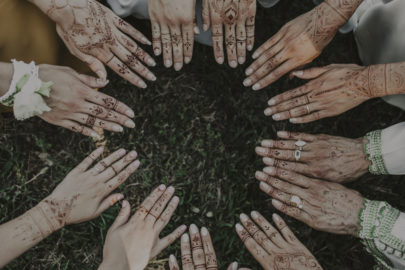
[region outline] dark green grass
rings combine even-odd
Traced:
[[[158,81],[144,90],[137,89],[110,72],[109,76],[111,83],[103,91],[118,98],[134,108],[137,128],[118,134],[106,133],[112,150],[122,147],[137,150],[142,162],[141,168],[121,188],[134,209],[159,183],[174,185],[181,200],[175,215],[167,228],[167,232],[182,224],[195,223],[199,226],[207,226],[212,234],[221,268],[235,260],[254,269],[260,269],[238,238],[233,228],[240,213],[258,210],[269,219],[274,210],[268,197],[261,193],[254,177],[254,172],[264,166],[254,152],[254,148],[263,138],[275,138],[275,131],[284,129],[312,133],[324,133],[354,138],[359,137],[372,130],[380,129],[405,120],[405,113],[379,100],[372,100],[340,116],[305,125],[293,125],[286,122],[277,123],[263,115],[267,100],[274,95],[302,84],[299,80],[284,78],[262,91],[255,92],[242,86],[246,65],[235,70],[215,63],[211,48],[196,45],[193,62],[180,72],[164,69],[159,58],[159,66],[153,70],[158,76]],[[9,115],[1,118],[2,130],[0,138],[0,224],[16,217],[33,206],[52,191],[68,172],[82,160],[94,147],[91,140],[63,129],[51,126],[36,118],[19,124]],[[88,223],[65,227],[8,265],[5,269],[96,269],[101,260],[103,242],[107,230],[120,208],[115,206],[100,217]],[[289,224],[302,242],[313,252],[325,269],[371,269],[374,260],[363,250],[361,243],[352,237],[335,235],[318,232],[299,222],[286,217]],[[350,185],[369,199],[386,200],[399,209],[405,210],[405,177],[383,176],[373,176],[368,174]],[[272,9],[258,9],[256,44],[261,44],[285,23],[313,7],[311,0],[286,0]],[[359,63],[353,35],[339,35],[312,65],[317,66],[333,63]],[[180,257],[177,243],[159,257],[164,258],[174,251]],[[150,33],[148,23],[133,21],[145,33]],[[49,167],[46,172],[30,182],[44,167]],[[214,215],[211,219],[205,215],[210,210]],[[197,214],[191,210],[195,207],[201,211]]]

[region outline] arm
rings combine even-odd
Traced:
[[[13,65],[10,63],[0,62],[0,97],[7,93],[8,90],[10,86],[11,81],[13,76]]]

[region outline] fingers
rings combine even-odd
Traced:
[[[277,247],[281,248],[285,246],[284,240],[278,231],[257,211],[252,211],[251,214],[252,219],[254,220],[267,236]]]
[[[86,171],[94,162],[98,158],[102,155],[104,151],[104,147],[100,147],[95,150],[80,163],[75,169],[76,170],[78,170],[82,172]]]
[[[267,60],[257,69],[255,69],[253,74],[252,74],[247,78],[243,81],[244,86],[247,87],[253,85],[255,86],[257,83],[259,81],[266,76],[279,67],[280,64],[284,62],[284,56],[282,53],[278,53],[273,56]],[[254,69],[256,65],[257,64],[253,63],[251,69]],[[251,72],[251,70],[247,68],[247,72]],[[258,60],[255,61],[261,62],[260,59]]]
[[[111,122],[97,118],[94,116],[81,113],[73,113],[66,116],[67,119],[73,120],[79,123],[86,125],[90,127],[99,127],[105,130],[111,131],[114,132],[121,132],[123,131],[123,127],[119,125],[112,122]]]
[[[99,135],[95,131],[90,128],[86,127],[75,122],[70,120],[64,120],[60,122],[60,126],[61,126],[70,130],[74,132],[83,134],[83,135],[95,138],[99,140],[100,139],[101,139]],[[68,112],[65,113],[68,114]]]
[[[235,68],[236,68],[238,64],[237,61],[236,40],[235,35],[236,35],[235,30],[235,24],[231,24],[233,25],[225,25],[225,42],[227,51],[228,63],[230,67]]]
[[[247,45],[246,46],[248,51],[250,51],[253,49],[255,37],[255,15],[249,16],[246,23],[246,33],[247,37],[246,41]],[[254,7],[251,7],[250,10],[254,9],[254,13],[256,13],[256,1],[252,1],[255,3],[253,3]]]
[[[306,164],[295,162],[284,161],[282,160],[265,157],[263,159],[263,163],[267,166],[272,167],[281,168],[288,171],[293,171],[302,174],[309,175],[312,173],[309,166]]]
[[[140,164],[139,160],[137,160],[133,162],[128,166],[121,172],[113,178],[106,183],[106,192],[107,194],[111,192],[117,188],[124,182],[128,179],[129,176],[135,172],[138,168]]]
[[[224,59],[223,38],[223,27],[218,16],[219,15],[215,15],[216,19],[216,21],[212,20],[213,25],[212,26],[212,39],[214,52],[214,56],[218,64],[222,64],[224,63]],[[214,16],[213,13],[211,13],[211,16]]]
[[[170,67],[171,67],[173,62],[172,57],[172,43],[170,31],[167,25],[161,25],[161,37],[163,49],[163,58],[165,67],[169,68]]]
[[[211,20],[210,19],[210,13],[209,0],[203,0],[202,3],[202,14],[203,30],[206,31],[209,29]]]
[[[180,269],[176,258],[174,255],[170,255],[169,260],[169,269],[172,270],[178,270]]]
[[[165,191],[162,195],[157,201],[151,209],[148,215],[146,216],[145,221],[150,224],[155,224],[155,223],[158,219],[160,216],[173,195],[175,190],[174,187],[170,186]]]
[[[73,70],[70,71],[72,71],[72,75],[74,76],[82,82],[82,83],[91,88],[100,88],[105,87],[108,83],[110,81],[106,80],[103,80],[99,78],[95,78],[95,77],[82,74],[80,74],[77,72]]]
[[[118,123],[125,126],[129,128],[135,128],[135,123],[130,119],[126,116],[116,112],[115,110],[119,110],[117,106],[121,106],[121,103],[112,98],[102,99],[102,101],[97,100],[89,97],[89,100],[94,100],[99,103],[105,103],[101,106],[87,102],[80,104],[78,109],[82,112],[89,115],[96,116],[104,120],[107,120],[111,122]],[[130,111],[126,111],[127,114],[134,113],[131,109]],[[114,108],[110,109],[113,105],[114,104]]]
[[[113,15],[114,17],[114,23],[116,27],[136,40],[144,44],[151,45],[151,43],[142,33],[126,22],[122,19],[115,15]]]
[[[273,214],[273,220],[276,225],[276,226],[282,234],[285,240],[290,243],[294,243],[298,241],[294,234],[291,230],[286,224],[284,220],[278,215],[277,214]]]
[[[291,73],[292,75],[301,79],[313,79],[318,77],[329,71],[332,68],[329,66],[325,66],[327,67],[317,67],[304,70],[298,70],[294,71]]]
[[[241,64],[241,65],[245,63],[246,59],[246,31],[244,22],[239,22],[236,27],[236,37],[237,51],[238,63]]]
[[[196,225],[195,224],[191,224],[189,230],[191,241],[192,254],[193,258],[194,266],[195,269],[206,269],[205,260],[205,256],[202,243],[200,234],[198,229]]]
[[[238,263],[236,262],[231,263],[228,267],[227,270],[238,270]]]
[[[285,170],[280,168],[271,167],[267,167],[262,170],[267,174],[267,176],[264,181],[262,174],[256,172],[256,177],[258,177],[258,180],[264,182],[271,185],[276,188],[289,193],[296,194],[304,196],[305,189],[311,186],[313,180],[310,179],[300,174],[290,171]]]
[[[135,214],[133,218],[139,218],[143,219],[147,216],[149,212],[152,208],[158,199],[159,199],[166,189],[166,186],[162,184],[153,191],[143,202]]]
[[[161,253],[162,251],[173,243],[186,231],[187,227],[184,225],[181,226],[177,228],[177,229],[167,236],[159,240],[159,241],[156,248],[155,248],[153,254],[152,252],[151,257],[154,257]]]
[[[134,111],[123,103],[112,97],[102,93],[98,91],[88,91],[86,96],[86,100],[94,103],[104,107],[110,110],[113,110],[128,117],[133,118],[134,116]],[[122,124],[128,127],[134,127],[133,121],[121,115],[118,120]],[[92,115],[98,116],[100,114],[108,116],[108,110],[104,111],[97,110]],[[114,115],[118,118],[119,115]],[[126,121],[130,120],[130,122]]]
[[[167,207],[164,211],[159,217],[154,225],[154,226],[158,232],[162,231],[166,226],[170,220],[176,209],[179,203],[179,198],[176,196],[174,196],[171,200]]]
[[[127,223],[128,220],[130,215],[131,209],[129,202],[127,200],[123,200],[121,209],[114,222],[111,226],[109,230],[114,230],[119,227]]]
[[[107,169],[100,174],[100,177],[103,179],[108,180],[117,175],[128,165],[133,161],[135,160],[137,156],[137,152],[136,151],[132,151],[129,153],[124,157],[119,160],[113,164],[111,162]]]
[[[181,31],[180,26],[175,26],[170,28],[171,39],[173,51],[174,68],[177,72],[178,71],[183,67],[183,39]]]
[[[278,210],[281,212],[285,213],[285,214],[297,219],[307,224],[309,224],[312,219],[309,214],[302,210],[296,207],[290,206],[289,206],[286,204],[275,199],[272,200],[272,205]]]
[[[98,174],[102,172],[108,168],[111,164],[122,157],[126,152],[126,150],[124,149],[120,149],[116,151],[96,164],[90,171],[94,175]]]
[[[322,111],[317,111],[307,115],[294,118],[290,118],[290,122],[294,124],[300,124],[312,122],[320,119],[325,118],[331,116],[326,112],[328,111],[320,110]]]
[[[143,89],[147,87],[146,83],[137,75],[130,70],[129,67],[116,57],[115,56],[111,58],[111,59],[107,64],[110,68],[120,76],[125,79],[129,81],[132,84],[138,87]]]
[[[273,120],[278,121],[289,119],[297,119],[300,117],[307,116],[312,111],[316,111],[320,109],[319,104],[317,103],[311,103],[303,106],[296,107],[289,110],[285,112],[281,112],[273,115]]]
[[[159,23],[153,20],[151,20],[152,32],[152,42],[153,50],[155,55],[158,56],[161,54],[162,50],[161,35]]]
[[[183,43],[184,63],[186,64],[190,63],[193,55],[194,40],[193,25],[191,24],[187,24],[182,26]]]
[[[276,44],[283,38],[284,35],[285,34],[280,31],[272,37],[263,44],[253,53],[252,57],[253,59],[257,59],[260,56],[266,51],[273,47]]]
[[[103,200],[100,204],[96,212],[96,216],[100,215],[102,213],[115,204],[124,198],[124,195],[122,194],[112,194]]]
[[[263,182],[261,182],[259,186],[261,190],[273,198],[280,201],[285,203],[289,205],[297,207],[297,206],[295,203],[294,206],[291,200],[292,196],[290,193],[283,192]]]
[[[295,152],[296,151],[290,150],[274,149],[270,148],[256,147],[255,150],[257,154],[264,157],[268,157],[278,159],[290,161],[296,161]],[[312,157],[310,153],[305,151],[301,151],[300,156],[300,161],[305,161],[311,159]]]
[[[202,240],[205,256],[206,268],[209,270],[216,270],[218,269],[217,260],[214,247],[212,241],[211,237],[207,229],[208,228],[203,227],[201,230],[201,234]]]
[[[311,142],[317,140],[317,136],[309,134],[304,133],[300,133],[285,131],[278,131],[277,134],[278,137],[284,139],[297,140],[302,140],[307,142]]]
[[[261,89],[273,83],[289,72],[289,71],[295,67],[295,62],[292,60],[287,60],[287,61],[283,63],[277,68],[258,82],[257,83],[253,85],[252,89],[256,91]]]
[[[151,56],[147,53],[132,40],[128,38],[124,35],[119,35],[118,37],[121,44],[123,46],[130,52],[134,55],[144,63],[145,63],[149,66],[156,66],[156,63]]]
[[[265,115],[268,116],[273,115],[273,119],[276,120],[282,120],[299,115],[296,110],[299,108],[304,108],[303,113],[307,115],[308,112],[305,106],[301,105],[306,105],[310,103],[309,99],[307,95],[303,95],[303,96],[298,97],[279,103],[275,106],[271,106],[265,110]],[[283,117],[277,116],[277,113],[287,113],[287,117]]]
[[[182,235],[181,240],[181,252],[182,264],[183,270],[194,270],[194,266],[193,261],[191,250],[190,243],[189,235],[186,233]]]

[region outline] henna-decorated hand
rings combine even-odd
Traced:
[[[155,75],[144,66],[141,61],[145,63],[149,66],[155,66],[155,61],[130,38],[132,38],[144,44],[150,44],[150,41],[140,32],[114,14],[111,10],[94,0],[30,0],[35,4],[57,24],[56,30],[72,54],[89,65],[90,68],[102,79],[106,80],[107,74],[103,62],[119,75],[133,84],[141,88],[147,88],[146,84],[138,75],[147,79],[152,81],[156,80]]]
[[[347,111],[372,98],[384,95],[379,95],[371,89],[381,86],[380,92],[384,92],[385,88],[383,79],[374,75],[373,70],[356,65],[345,65],[331,65],[320,68],[313,68],[306,70],[293,72],[294,75],[303,79],[313,79],[302,86],[278,95],[268,101],[270,107],[265,110],[265,115],[270,116],[272,115],[274,120],[278,121],[288,119],[294,124],[301,123],[306,123],[328,117],[335,116]]]
[[[260,189],[273,198],[272,203],[276,209],[305,223],[316,230],[324,231],[336,234],[348,234],[356,236],[359,229],[359,215],[360,211],[363,206],[363,197],[356,191],[347,188],[339,184],[310,178],[304,176],[294,172],[279,168],[271,167],[266,167],[266,173],[260,172],[256,172],[256,177],[260,182]]]
[[[311,62],[320,55],[322,51],[333,38],[342,24],[346,21],[333,9],[325,2],[313,9],[291,21],[281,28],[282,29],[262,45],[254,52],[253,57],[255,60],[246,70],[247,78],[243,81],[244,86],[248,87],[253,85],[253,90],[259,90],[273,83],[292,70]]]
[[[98,269],[132,269],[144,269],[150,260],[171,244],[183,234],[186,229],[185,225],[180,226],[173,232],[160,240],[159,235],[166,226],[170,220],[179,203],[179,198],[176,196],[172,198],[175,191],[173,187],[166,188],[163,184],[153,191],[145,201],[141,205],[135,214],[130,218],[131,207],[127,201],[123,201],[121,210],[115,221],[109,230],[107,234],[103,252],[103,262]]]
[[[49,112],[42,113],[39,117],[52,124],[60,126],[85,135],[98,138],[99,136],[95,131],[88,127],[96,126],[114,132],[123,132],[123,125],[129,128],[134,128],[135,124],[130,118],[134,117],[134,112],[126,105],[116,99],[92,89],[105,86],[105,84],[94,78],[86,75],[79,74],[70,68],[57,66],[45,65],[40,65],[39,72],[39,76],[42,81],[51,81],[54,83],[49,98],[46,98],[47,105],[53,109]]]
[[[281,131],[276,134],[283,140],[263,140],[260,147],[256,147],[255,151],[258,155],[263,157],[263,161],[265,165],[292,171],[312,177],[340,183],[352,181],[364,174],[368,172],[369,163],[364,152],[364,138],[355,139],[351,139],[326,135],[313,135],[301,133],[294,133],[285,131]],[[296,144],[297,141],[302,141],[306,143],[301,149],[301,154],[299,160],[296,160],[295,153],[299,148]]]
[[[104,211],[123,198],[122,194],[109,194],[113,191],[129,178],[128,177],[136,171],[140,164],[139,160],[135,160],[138,154],[133,150],[125,156],[126,151],[123,148],[115,152],[96,164],[93,168],[88,169],[103,152],[103,146],[93,152],[68,174],[65,178],[55,189],[52,193],[39,204],[41,210],[44,214],[44,222],[47,222],[51,228],[55,230],[66,225],[79,223],[90,220],[97,217]]]
[[[259,212],[252,211],[251,216],[253,221],[245,214],[240,215],[241,224],[236,224],[236,231],[246,247],[253,256],[260,264],[265,269],[311,270],[321,270],[322,268],[317,260],[305,246],[296,238],[294,234],[286,224],[282,218],[276,214],[273,214],[273,221],[278,229],[275,229]]]
[[[208,30],[211,25],[212,38],[215,60],[220,64],[224,63],[224,47],[223,49],[224,37],[223,28],[225,28],[225,42],[228,61],[229,65],[233,68],[237,67],[238,63],[243,64],[246,59],[246,48],[249,52],[253,49],[255,32],[256,0],[203,0],[203,6],[202,15],[204,32]]]
[[[188,64],[192,60],[194,41],[194,33],[199,35],[199,30],[196,23],[195,16],[195,0],[148,0],[148,7],[152,26],[153,48],[155,55],[160,55],[163,49],[163,55],[164,65],[168,68],[172,66],[174,60],[174,70],[179,71],[183,66],[183,56],[184,58],[184,63]]]

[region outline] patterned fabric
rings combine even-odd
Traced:
[[[376,201],[372,201],[365,199],[364,206],[359,215],[360,227],[358,234],[366,248],[366,250],[374,256],[378,264],[374,269],[394,269],[390,261],[385,254],[389,254],[394,256],[403,261],[405,266],[405,242],[393,235],[391,233],[395,223],[400,215],[400,211],[394,208],[385,202]]]
[[[381,134],[382,130],[376,130],[378,131],[373,131],[366,134],[365,137],[367,141],[364,146],[364,151],[366,155],[368,160],[371,161],[369,168],[370,173],[378,175],[384,174],[388,174],[382,153],[381,138]]]

